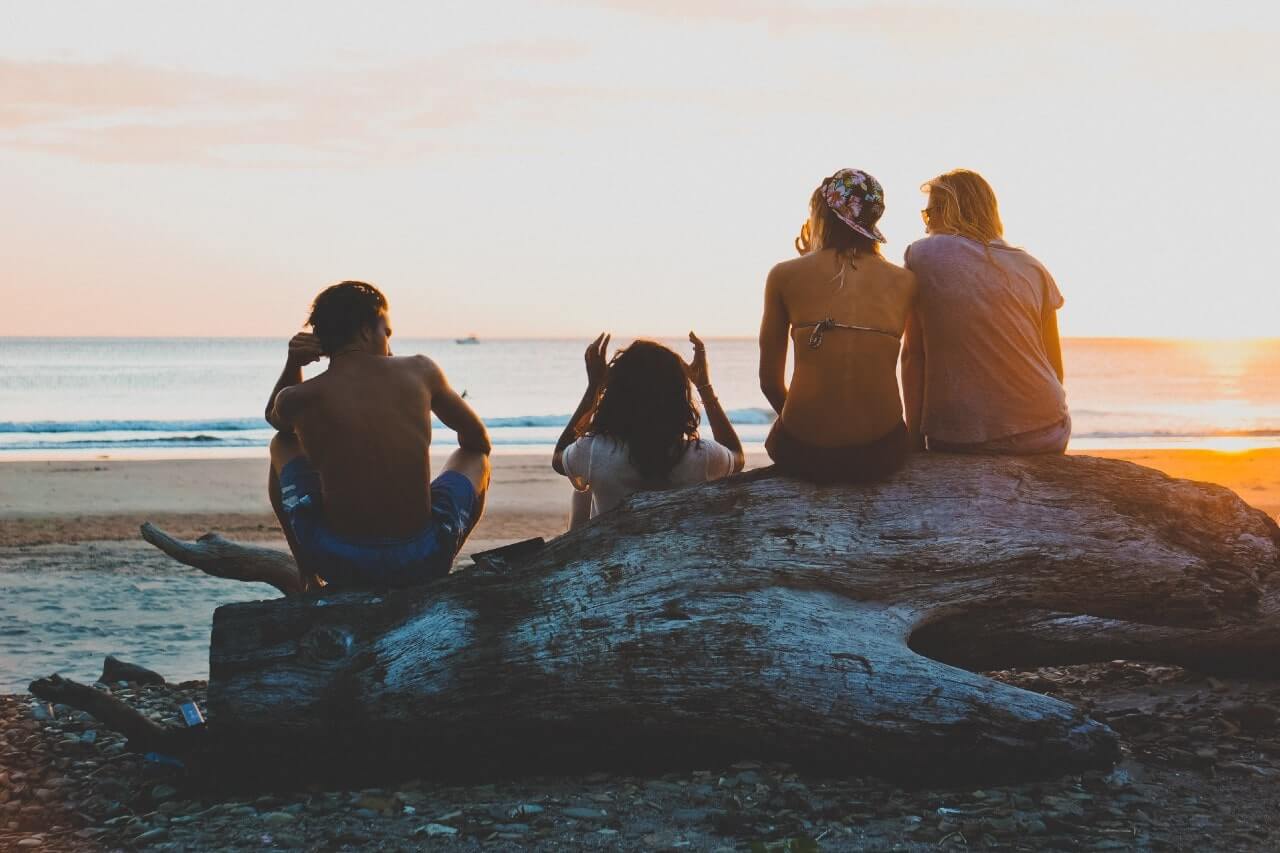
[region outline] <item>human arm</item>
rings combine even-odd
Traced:
[[[1056,309],[1048,309],[1042,323],[1042,336],[1047,357],[1060,383],[1065,383],[1065,372]]]
[[[485,425],[475,412],[450,385],[442,370],[425,356],[420,356],[431,395],[431,410],[444,425],[456,433],[460,449],[477,452],[487,455],[491,452],[491,444]]]
[[[925,366],[925,353],[919,317],[914,309],[909,312],[905,327],[902,355],[902,378],[905,422],[907,426],[910,446],[916,450],[925,450],[925,440],[922,424],[924,400]]]
[[[1046,355],[1060,383],[1065,383],[1065,372],[1057,316],[1057,311],[1065,304],[1065,300],[1054,279],[1047,269],[1041,268],[1044,285],[1042,302],[1041,335]]]
[[[732,458],[731,473],[741,472],[745,466],[745,454],[739,437],[714,392],[709,375],[709,368],[704,343],[691,331],[688,338],[694,347],[694,360],[686,366],[687,377],[697,388],[715,440],[730,451]]]
[[[766,282],[763,313],[759,338],[760,355],[759,366],[759,380],[761,390],[776,413],[781,415],[786,400],[787,392],[785,377],[786,360],[789,343],[790,321],[781,295],[782,274],[776,265],[769,275]]]
[[[280,432],[292,432],[291,416],[295,414],[298,395],[281,393],[303,382],[302,367],[319,360],[322,356],[320,344],[315,335],[308,333],[299,333],[292,338],[289,343],[286,363],[268,399],[264,416],[268,423]]]
[[[564,452],[582,433],[595,409],[596,405],[603,390],[608,368],[606,355],[611,336],[607,333],[601,333],[588,347],[584,356],[587,375],[587,386],[577,407],[559,438],[553,452],[552,467],[559,475],[570,476],[564,465]]]

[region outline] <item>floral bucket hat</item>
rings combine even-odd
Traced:
[[[825,203],[844,223],[857,232],[879,242],[888,242],[876,225],[884,211],[884,192],[878,181],[867,173],[853,169],[841,169],[822,184],[822,193]]]

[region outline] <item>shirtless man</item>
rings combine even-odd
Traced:
[[[444,576],[482,513],[490,475],[490,441],[482,421],[451,387],[439,367],[425,356],[393,357],[389,345],[391,331],[386,299],[373,285],[346,280],[323,291],[314,301],[308,323],[314,334],[300,333],[290,341],[287,362],[267,404],[266,420],[279,431],[271,442],[270,498],[300,569],[297,577],[261,578],[288,594],[327,585],[343,587],[411,585]],[[433,482],[430,473],[431,413],[457,433],[459,445]],[[326,372],[303,382],[302,367],[324,357],[330,359]]]

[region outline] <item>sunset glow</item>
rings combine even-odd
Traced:
[[[820,178],[846,164],[870,170],[886,187],[889,258],[921,235],[919,183],[959,164],[984,172],[1000,194],[1008,239],[1043,258],[1065,292],[1064,335],[1210,337],[1273,336],[1280,303],[1266,251],[1280,236],[1280,177],[1268,166],[1280,136],[1280,68],[1272,54],[1280,19],[1269,4],[982,2],[893,3],[607,2],[460,4],[380,3],[375,13],[353,4],[40,3],[13,7],[0,34],[0,177],[5,187],[6,273],[0,287],[0,335],[283,335],[299,326],[307,300],[325,283],[351,276],[375,281],[388,290],[401,332],[414,335],[583,336],[603,328],[646,334],[752,335],[764,274],[791,249],[809,194]]]

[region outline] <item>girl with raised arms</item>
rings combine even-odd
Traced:
[[[575,489],[571,527],[613,508],[636,491],[680,487],[716,479],[742,470],[746,461],[740,440],[716,396],[711,383],[705,345],[691,332],[695,358],[688,365],[671,349],[651,341],[638,340],[606,361],[610,336],[602,333],[585,351],[587,386],[579,405],[556,445],[552,468],[570,479]],[[715,440],[700,439],[698,430],[701,419],[693,394],[695,388],[701,398]]]

